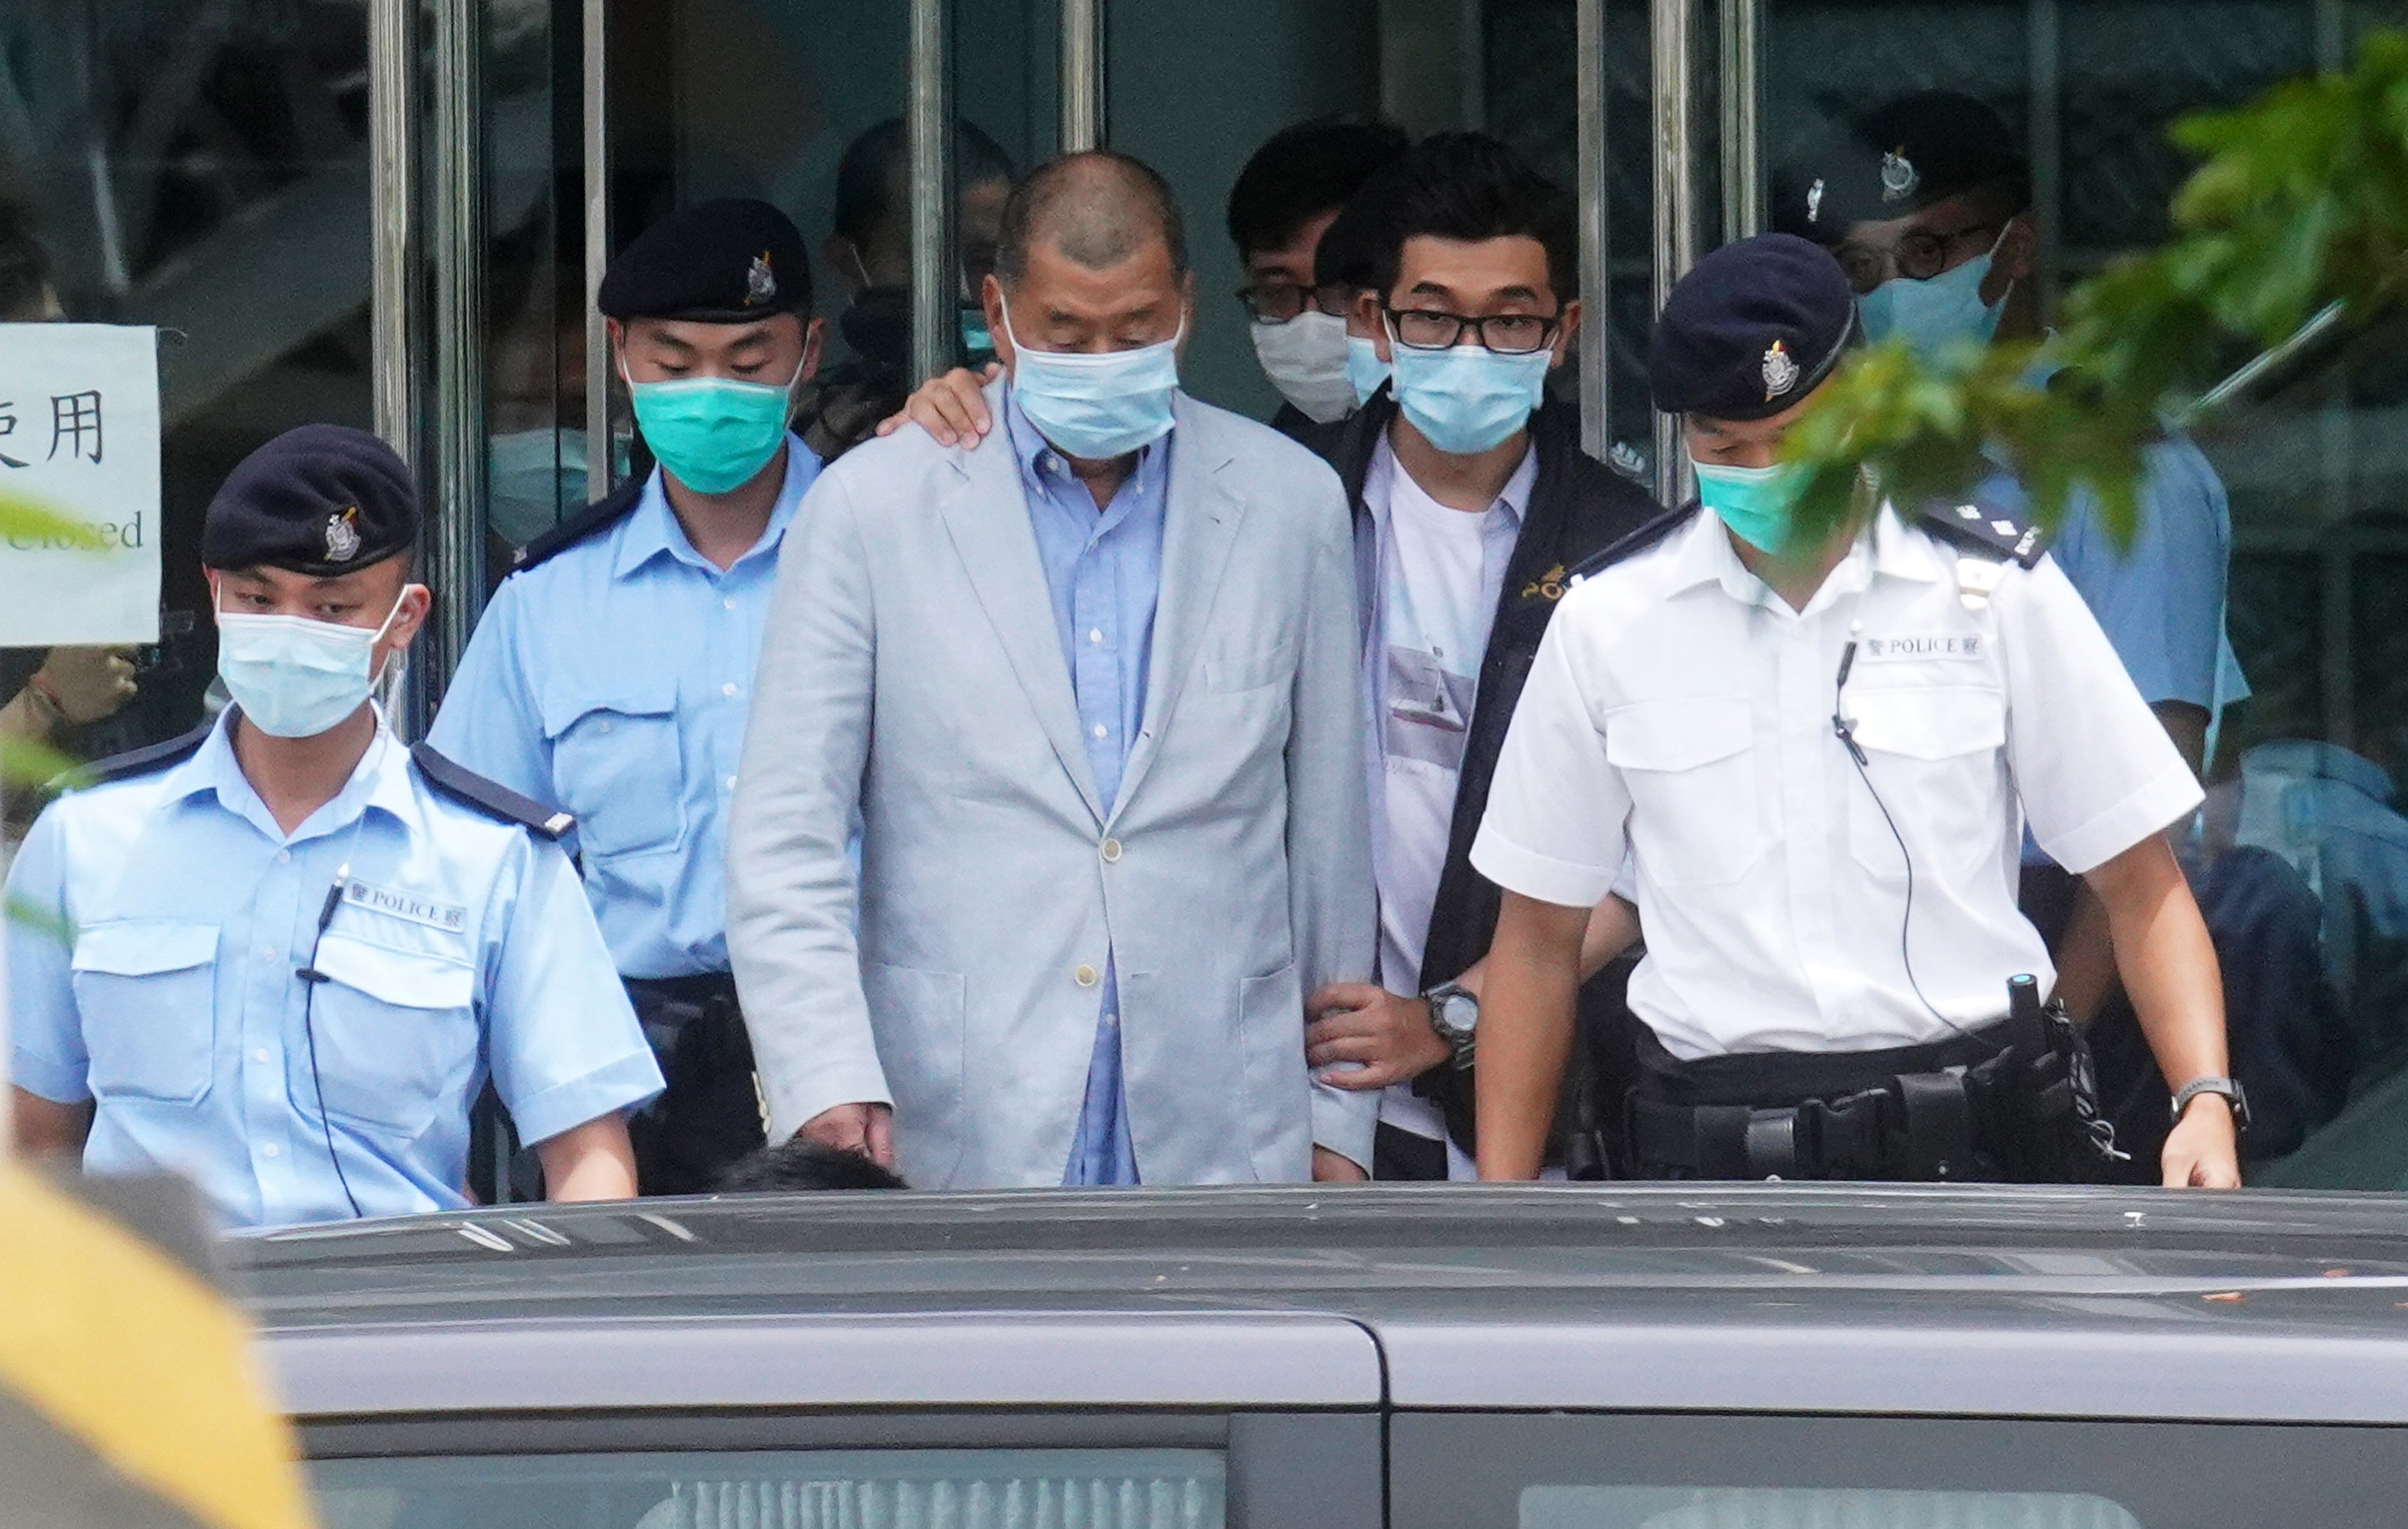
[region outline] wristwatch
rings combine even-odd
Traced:
[[[2173,1094],[2172,1102],[2172,1120],[2179,1125],[2190,1102],[2197,1096],[2206,1093],[2219,1094],[2228,1100],[2238,1130],[2246,1130],[2250,1123],[2250,1113],[2243,1086],[2236,1079],[2227,1077],[2202,1077],[2186,1083]]]
[[[1453,1065],[1458,1070],[1469,1070],[1473,1063],[1476,1027],[1479,1015],[1478,998],[1457,982],[1451,980],[1429,989],[1422,995],[1429,1007],[1432,1026],[1438,1036],[1453,1049]]]

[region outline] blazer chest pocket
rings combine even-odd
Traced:
[[[1217,693],[1233,693],[1289,682],[1295,671],[1298,643],[1297,635],[1290,631],[1267,636],[1254,633],[1233,634],[1207,651],[1202,663],[1201,679],[1204,689]]]
[[[577,817],[577,848],[590,857],[624,856],[673,849],[682,829],[682,771],[673,681],[566,698],[558,707],[548,707],[544,725],[552,749],[552,775],[564,807]]]
[[[130,1097],[182,1104],[198,1103],[210,1089],[214,1058],[214,982],[220,931],[216,925],[154,922],[121,922],[90,925],[79,932],[71,955],[72,985],[85,1034],[89,1087],[101,1098]]]
[[[435,954],[399,951],[331,932],[320,941],[316,966],[328,979],[317,985],[311,1009],[317,1077],[296,1080],[304,1113],[314,1112],[321,1090],[327,1113],[385,1134],[411,1139],[424,1133],[449,1094],[463,1093],[477,1065],[479,1034],[473,1007],[474,973],[467,964]],[[310,1060],[306,1045],[299,1060],[306,1068]]]
[[[1667,887],[1728,883],[1744,875],[1765,848],[1756,806],[1753,719],[1748,702],[1737,698],[1641,702],[1610,712],[1605,722],[1606,759],[1620,772],[1632,799],[1631,839],[1653,881]]]

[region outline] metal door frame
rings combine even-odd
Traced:
[[[441,611],[415,666],[408,726],[421,728],[458,661],[481,607],[484,585],[482,300],[481,7],[475,0],[369,0],[370,150],[373,211],[373,374],[375,425],[427,485],[432,515],[424,564]],[[1653,207],[1649,232],[1655,308],[1693,261],[1706,234],[1697,152],[1700,91],[1715,88],[1721,137],[1724,230],[1752,232],[1762,219],[1758,82],[1764,0],[1717,0],[1719,79],[1706,80],[1698,50],[1705,0],[1649,0]],[[912,223],[912,356],[924,377],[952,364],[956,325],[952,59],[955,0],[910,0],[907,118],[915,194]],[[1609,448],[1611,307],[1605,0],[1575,0],[1580,283],[1591,336],[1578,362],[1584,444],[1600,457]],[[612,241],[608,74],[609,0],[580,0],[588,498],[598,500],[614,486],[608,327],[595,305]],[[1108,144],[1107,0],[1058,0],[1058,146],[1068,151]],[[1656,491],[1670,501],[1685,491],[1675,422],[1656,421]]]

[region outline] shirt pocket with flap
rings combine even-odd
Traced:
[[[1752,710],[1743,698],[1642,701],[1609,712],[1604,729],[1607,760],[1620,773],[1632,800],[1630,840],[1649,880],[1663,887],[1724,884],[1739,879],[1756,862],[1766,846],[1760,824]]]
[[[1848,824],[1851,851],[1861,866],[1886,879],[1903,880],[1908,869],[1900,840],[1916,866],[1960,870],[2003,855],[2008,815],[2003,754],[2007,718],[2004,693],[1995,687],[1976,685],[1920,685],[1848,690],[1842,707],[1866,757],[1865,773],[1870,791],[1860,785],[1849,795]]]
[[[545,707],[544,727],[552,748],[552,776],[562,807],[577,817],[577,848],[588,858],[606,858],[673,850],[678,845],[683,825],[681,750],[676,716],[675,680],[665,679],[564,695]]]
[[[79,932],[71,956],[72,985],[82,1023],[92,1092],[103,1099],[130,1097],[182,1104],[198,1103],[210,1090],[214,1063],[215,970],[220,936],[218,925],[128,920],[87,925]]]
[[[314,1110],[320,1090],[328,1114],[382,1134],[412,1139],[423,1133],[449,1101],[465,1110],[468,1085],[477,1071],[480,1036],[473,1005],[476,974],[468,963],[438,954],[398,950],[331,931],[320,941],[315,968],[328,979],[316,985],[312,1012],[317,1078],[299,1079],[304,1110]]]

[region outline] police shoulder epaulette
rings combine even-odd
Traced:
[[[518,824],[545,839],[557,841],[576,825],[574,815],[523,795],[465,768],[423,741],[412,748],[411,758],[421,774],[437,792],[495,820]]]
[[[1566,576],[1568,584],[1575,584],[1656,544],[1688,522],[1698,511],[1699,506],[1694,502],[1684,507],[1658,514],[1592,554],[1570,569]]]
[[[2046,550],[2046,538],[2042,530],[2020,513],[2010,513],[1976,498],[1959,501],[1941,500],[1924,505],[1921,517],[1928,532],[1966,550],[2002,561],[2011,561],[2027,569],[2036,566]]]
[[[632,478],[613,492],[569,521],[539,536],[516,552],[510,573],[525,572],[580,543],[604,533],[632,513],[640,502],[648,478]]]
[[[69,770],[52,779],[45,787],[45,794],[52,799],[66,791],[124,779],[163,770],[192,757],[207,740],[216,724],[215,718],[208,718],[187,733],[167,740],[113,755]]]

